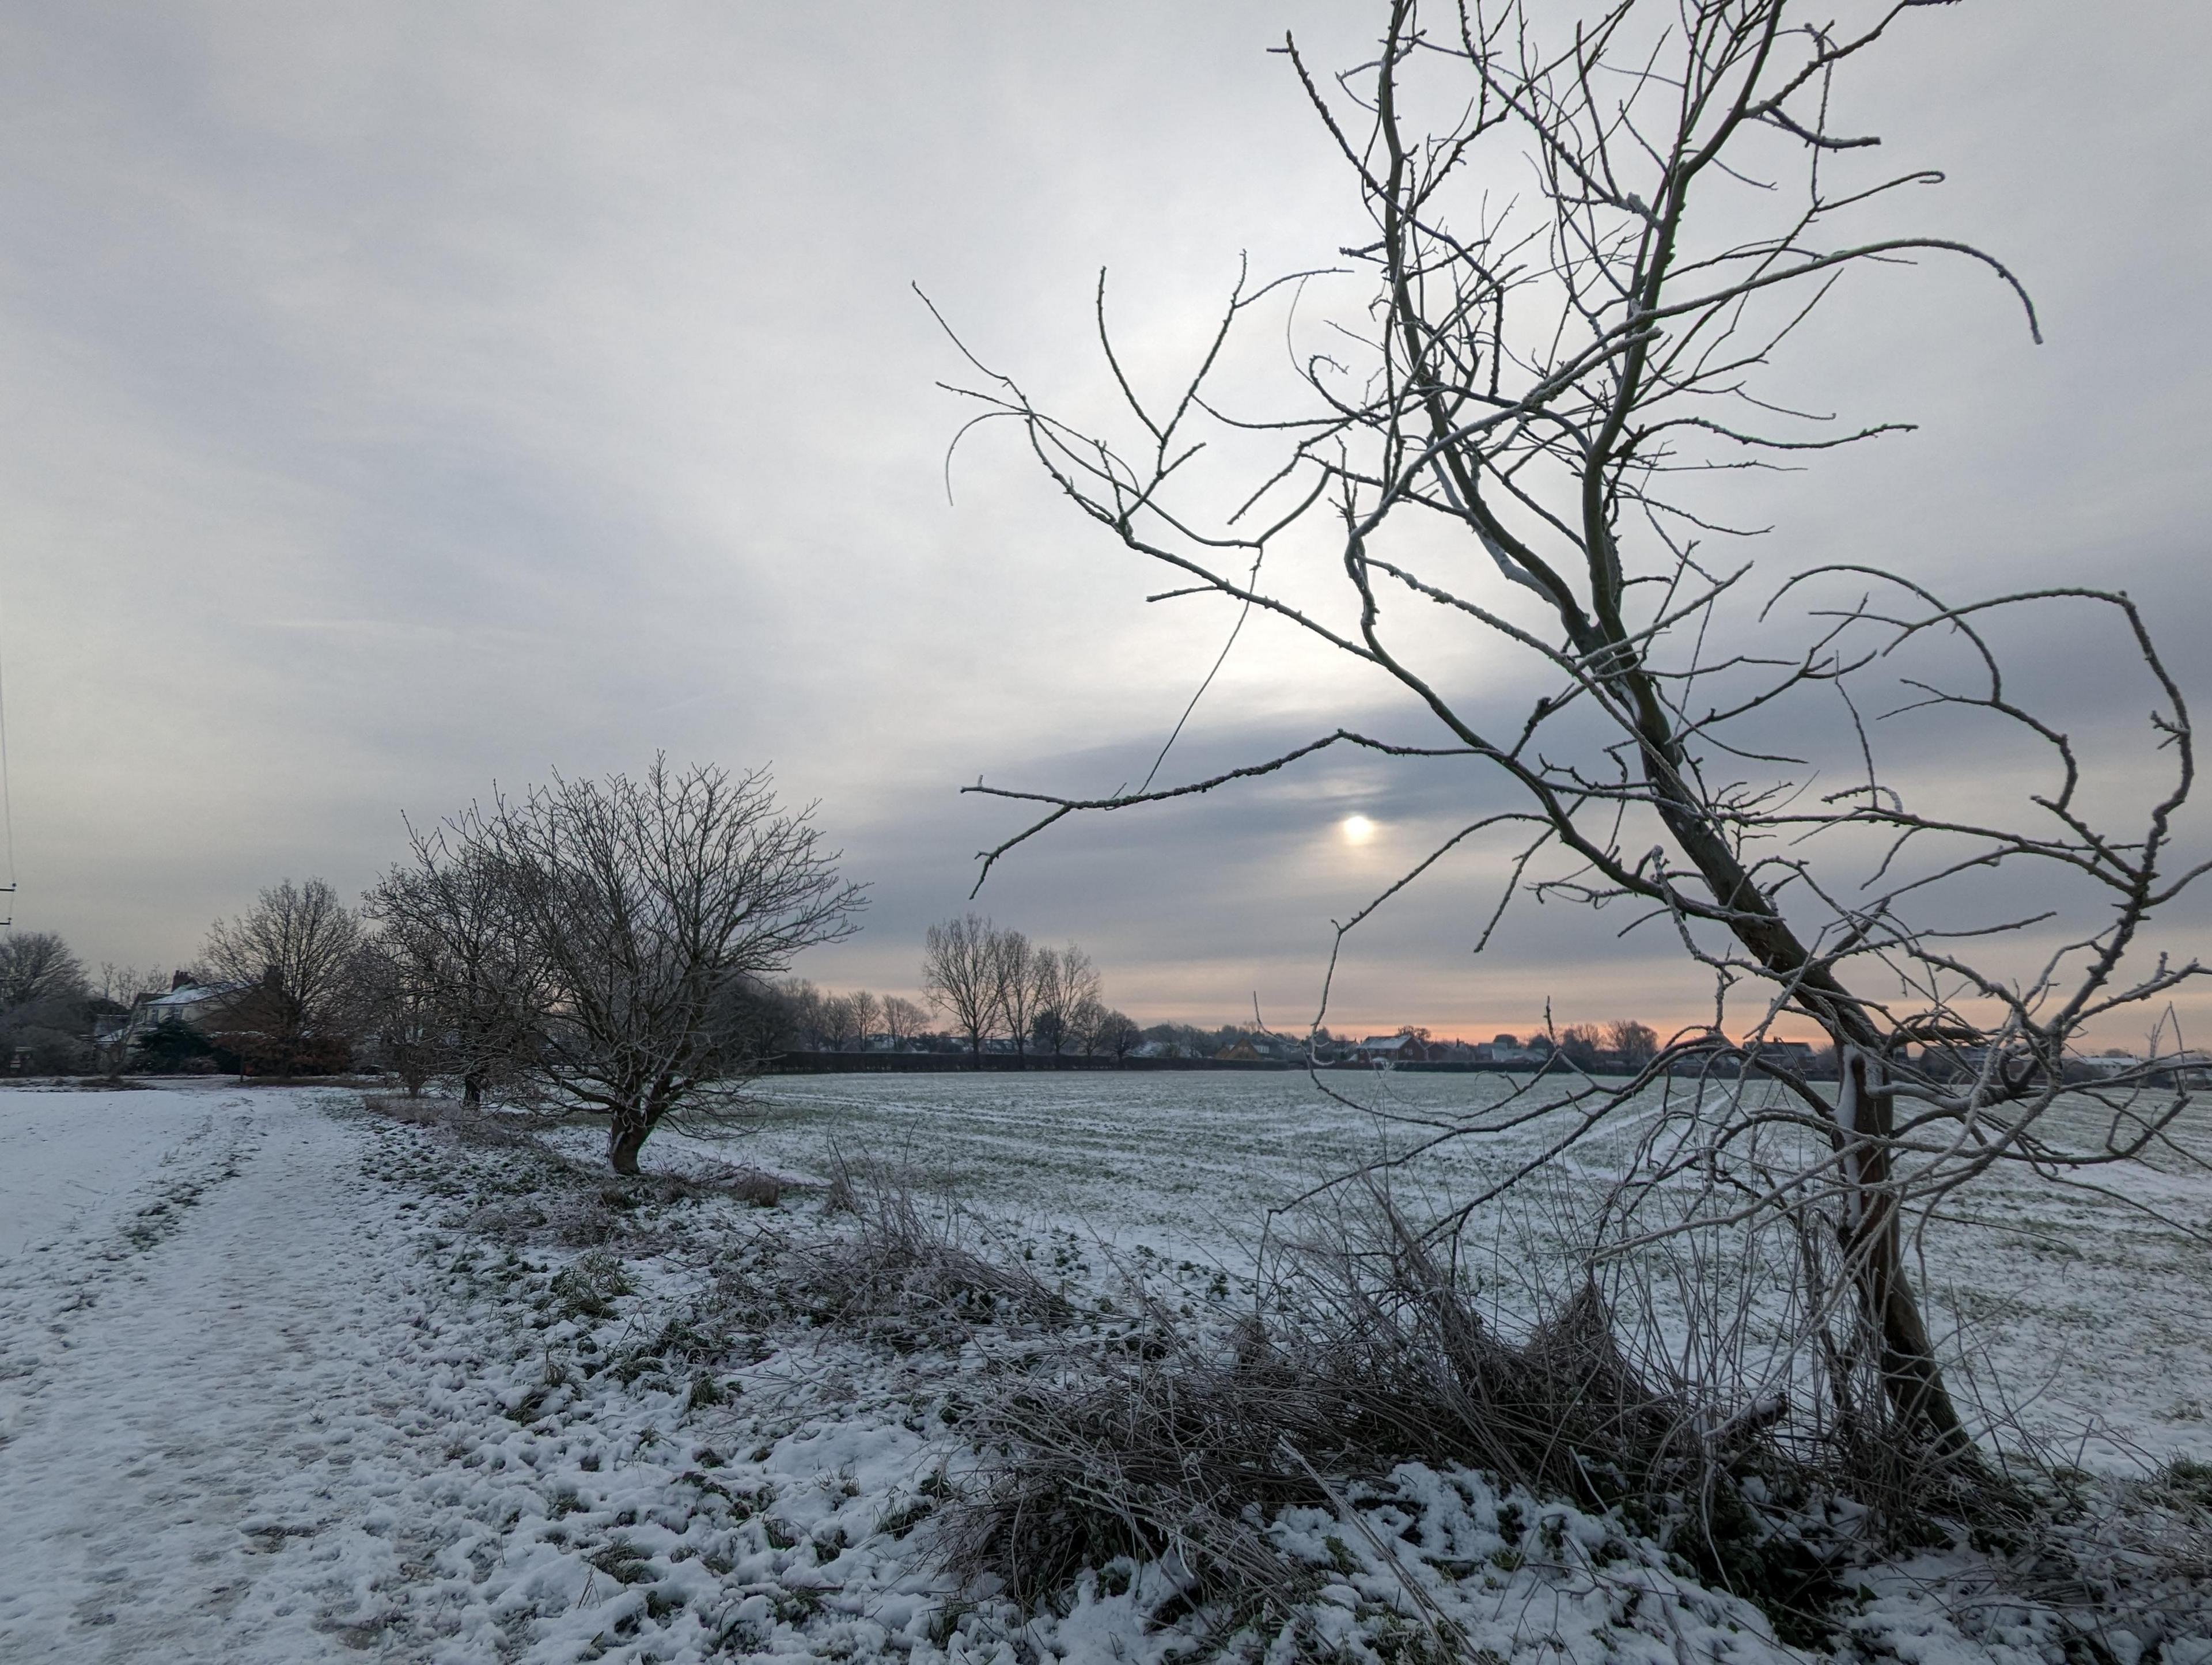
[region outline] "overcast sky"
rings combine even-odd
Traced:
[[[1141,368],[1178,352],[1246,251],[1262,272],[1330,258],[1353,204],[1273,45],[1291,26],[1323,61],[1346,62],[1367,9],[1345,3],[420,4],[76,4],[0,8],[1,599],[19,927],[60,930],[88,961],[179,963],[262,884],[317,873],[353,894],[400,851],[403,813],[432,818],[501,785],[677,759],[773,764],[787,799],[808,801],[874,897],[864,934],[799,968],[827,984],[913,990],[923,926],[963,907],[977,850],[1016,824],[1005,805],[955,793],[973,779],[1094,791],[1142,771],[1219,647],[1224,617],[1145,606],[1157,580],[1052,500],[1006,441],[963,447],[947,503],[944,452],[963,413],[935,384],[962,368],[911,287],[919,283],[982,355],[1074,399],[1097,384],[1086,315],[1096,271],[1111,267]],[[1853,291],[1789,371],[1862,419],[1917,420],[1919,434],[1759,495],[1755,507],[1800,553],[1877,550],[1945,580],[2086,577],[2149,597],[2190,690],[2203,699],[2211,337],[2199,322],[2212,249],[2212,108],[2200,82],[2212,14],[2176,0],[2091,9],[2055,0],[1981,0],[1909,15],[1857,106],[1902,163],[1943,167],[1950,183],[1912,204],[1923,228],[1990,246],[2033,287],[2050,342],[2033,348],[1997,291],[1972,274],[1926,268]],[[1366,898],[1455,788],[1346,766],[1243,795],[1058,830],[994,875],[981,902],[1001,922],[1091,947],[1115,1001],[1145,1019],[1310,1017],[1334,917]],[[1528,913],[1478,961],[1476,890],[1449,880],[1355,940],[1334,1016],[1354,1029],[1411,1020],[1468,1035],[1613,1015],[1687,1013],[1663,959],[1553,910]],[[1237,762],[1345,717],[1402,718],[1380,690],[1309,673],[1260,632],[1195,719],[1175,768]],[[1381,829],[1358,847],[1339,828],[1357,811]]]

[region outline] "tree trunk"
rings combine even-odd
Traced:
[[[650,1130],[649,1125],[641,1117],[633,1114],[617,1113],[611,1123],[609,1137],[609,1158],[615,1173],[627,1176],[637,1176],[640,1172],[638,1156]]]
[[[1646,778],[1657,793],[1660,816],[1718,900],[1737,912],[1729,928],[1774,974],[1795,981],[1795,1004],[1828,1030],[1841,1066],[1832,1127],[1851,1191],[1851,1210],[1844,1248],[1862,1310],[1880,1340],[1884,1389],[1900,1424],[1948,1457],[1966,1455],[1972,1445],[1949,1393],[1907,1273],[1894,1197],[1888,1192],[1894,1109],[1881,1086],[1878,1036],[1864,1011],[1826,966],[1812,964],[1813,957],[1681,785],[1680,750],[1647,684],[1635,684],[1642,709]]]
[[[1850,1182],[1853,1217],[1844,1229],[1844,1244],[1863,1316],[1880,1341],[1881,1379],[1893,1411],[1905,1428],[1925,1436],[1942,1455],[1954,1458],[1968,1455],[1972,1445],[1942,1376],[1923,1318],[1905,1269],[1900,1222],[1890,1188],[1893,1104],[1879,1089],[1884,1085],[1881,1063],[1856,1047],[1841,1046],[1837,1116],[1846,1176]]]
[[[480,1109],[483,1101],[483,1077],[480,1073],[470,1072],[465,1073],[462,1079],[463,1096],[462,1102],[465,1109]]]

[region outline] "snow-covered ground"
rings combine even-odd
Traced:
[[[367,1110],[351,1091],[210,1087],[124,1093],[0,1091],[0,1658],[9,1662],[670,1661],[746,1656],[1151,1662],[1188,1651],[1192,1631],[1145,1622],[1162,1570],[1093,1577],[1035,1616],[953,1587],[932,1553],[929,1516],[969,1457],[960,1408],[994,1361],[978,1342],[921,1345],[823,1321],[807,1256],[847,1228],[803,1191],[772,1206],[712,1184],[611,1188],[531,1141],[453,1132]],[[951,1177],[1014,1239],[1060,1245],[1048,1257],[1079,1294],[1085,1229],[1175,1255],[1231,1255],[1258,1212],[1366,1136],[1357,1115],[1319,1109],[1294,1078],[1153,1078],[1042,1085],[900,1079],[776,1083],[769,1125],[743,1148],[655,1141],[647,1159],[702,1169],[707,1155],[821,1176],[837,1147],[908,1158]],[[1286,1510],[1278,1541],[1322,1570],[1313,1597],[1265,1654],[1378,1662],[1456,1653],[1518,1662],[1791,1659],[1752,1607],[1687,1583],[1656,1550],[1553,1503],[1498,1497],[1477,1475],[1404,1468],[1346,1509]],[[1905,1584],[1871,1595],[1860,1626],[1869,1648],[1930,1664],[2057,1661],[2053,1632],[2001,1608],[1959,1622]],[[2073,1231],[2075,1256],[1988,1256],[1989,1291],[2061,1333],[2141,1249],[2099,1218]],[[2151,1246],[2160,1334],[2100,1313],[2112,1377],[2130,1349],[2153,1346],[2202,1385],[2211,1280],[2172,1270]],[[2168,1635],[2162,1665],[2209,1665],[2212,1644]]]
[[[1018,1223],[1072,1225],[1113,1243],[1246,1263],[1267,1211],[1419,1130],[1325,1097],[1302,1073],[771,1077],[758,1086],[769,1113],[745,1158],[823,1176],[836,1149],[872,1152],[911,1163],[966,1202]],[[2087,1466],[2119,1469],[2177,1456],[2212,1462],[2212,1249],[2128,1205],[2139,1201],[2212,1234],[2212,1106],[2198,1104],[2149,1164],[2091,1173],[2117,1195],[2059,1191],[2030,1171],[1999,1169],[1933,1227],[1923,1243],[1923,1279],[1958,1349],[1984,1364],[1977,1380],[2008,1384],[2004,1410]],[[1507,1089],[1498,1075],[1330,1073],[1330,1090],[1382,1113],[1439,1118],[1491,1103]],[[1536,1125],[1511,1138],[1454,1144],[1401,1181],[1447,1196],[1478,1191],[1527,1160],[1552,1134]],[[1618,1133],[1578,1150],[1574,1167],[1594,1187],[1610,1182],[1639,1128],[1626,1118]],[[2094,1147],[2102,1124],[2080,1130]]]
[[[166,1093],[119,1092],[91,1096],[72,1092],[54,1103],[49,1095],[19,1091],[0,1094],[0,1146],[8,1155],[0,1167],[0,1268],[15,1262],[38,1244],[56,1244],[100,1231],[123,1200],[185,1147],[221,1144],[213,1101]]]

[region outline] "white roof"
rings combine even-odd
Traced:
[[[145,1006],[178,1008],[196,1005],[234,992],[234,985],[188,985],[145,1002]]]

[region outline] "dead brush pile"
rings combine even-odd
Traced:
[[[793,1246],[787,1263],[813,1322],[854,1329],[903,1351],[954,1346],[981,1328],[1051,1330],[1064,1322],[1073,1311],[1068,1302],[1014,1256],[992,1254],[968,1240],[980,1228],[949,1201],[928,1202],[912,1174],[891,1164],[839,1157],[826,1200],[830,1210],[853,1217],[851,1235]]]
[[[1035,1605],[1118,1556],[1181,1566],[1188,1603],[1219,1603],[1240,1622],[1295,1601],[1321,1574],[1280,1550],[1267,1522],[1286,1504],[1343,1505],[1343,1490],[1409,1461],[1483,1470],[1501,1483],[1623,1518],[1717,1583],[1758,1600],[1785,1632],[1807,1632],[1833,1593],[1822,1559],[1750,1503],[1801,1489],[1789,1457],[1766,1437],[1778,1406],[1723,1407],[1648,1381],[1624,1354],[1599,1291],[1586,1283],[1545,1320],[1510,1337],[1480,1313],[1463,1279],[1443,1265],[1384,1194],[1356,1218],[1339,1216],[1328,1232],[1278,1246],[1266,1260],[1255,1306],[1231,1325],[1200,1326],[1154,1301],[1137,1346],[1068,1334],[1050,1361],[981,1409],[972,1431],[983,1459],[965,1496],[940,1524],[940,1545],[958,1574],[995,1577],[1017,1600]]]

